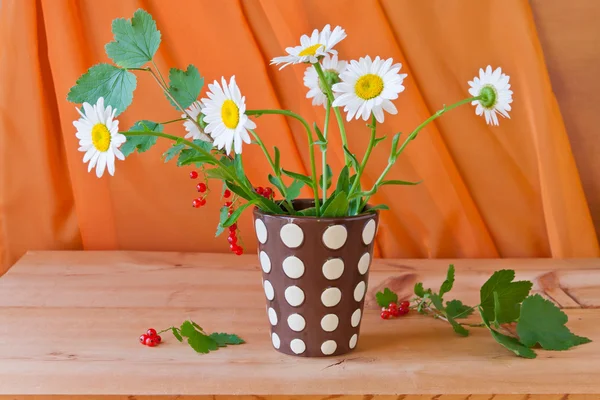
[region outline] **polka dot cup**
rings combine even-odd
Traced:
[[[254,209],[254,224],[259,244],[259,258],[262,269],[264,291],[267,302],[266,315],[271,327],[271,340],[274,348],[285,354],[308,357],[336,356],[346,353],[354,349],[357,345],[373,250],[373,244],[378,224],[378,212],[351,217],[333,218],[300,217],[281,215],[270,215]],[[312,202],[302,200],[294,202],[298,209],[312,206]]]

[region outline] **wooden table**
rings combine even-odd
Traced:
[[[492,394],[525,399],[527,394],[554,394],[548,399],[589,398],[583,395],[600,393],[600,260],[553,260],[547,259],[491,260],[376,260],[371,275],[368,302],[358,347],[354,352],[342,357],[311,359],[284,356],[271,348],[258,263],[254,256],[136,252],[30,252],[0,280],[0,399],[82,398],[140,399],[223,398],[231,395],[266,396],[394,395],[408,395],[402,399],[490,399]],[[555,301],[569,314],[569,328],[595,341],[566,352],[539,351],[537,360],[520,359],[494,342],[484,329],[472,329],[471,338],[457,337],[445,323],[415,314],[392,321],[380,320],[373,296],[380,287],[389,286],[408,298],[417,279],[437,288],[450,261],[457,267],[457,282],[450,296],[476,305],[480,285],[498,268],[517,269],[517,278],[534,280],[534,290]],[[208,329],[237,333],[248,341],[245,345],[223,349],[206,355],[198,355],[169,336],[157,349],[140,346],[137,337],[149,327],[164,328],[191,317]]]

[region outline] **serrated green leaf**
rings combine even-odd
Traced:
[[[216,237],[220,236],[224,231],[226,227],[223,227],[223,223],[225,222],[228,217],[229,208],[225,206],[224,206],[220,208],[219,218],[219,222],[215,236]]]
[[[175,68],[171,68],[169,72],[169,92],[183,108],[187,108],[196,101],[199,96],[204,83],[204,80],[195,66],[190,64],[185,71]],[[179,110],[179,109],[169,96],[167,97],[172,106]]]
[[[67,96],[68,101],[79,104],[86,103],[95,104],[100,97],[103,97],[105,106],[111,105],[116,111],[116,115],[121,114],[132,103],[133,93],[137,85],[136,76],[130,72],[112,65],[103,63],[93,66],[76,81],[76,85],[71,88]]]
[[[466,318],[474,312],[474,308],[464,304],[459,300],[452,300],[447,302],[446,303],[446,314],[454,319]]]
[[[161,39],[161,33],[157,29],[156,24],[149,13],[139,8],[134,14],[131,21],[121,18],[113,20],[112,27],[112,31],[115,40],[107,44],[105,48],[107,55],[118,65],[125,68],[138,68],[152,60],[159,46]]]
[[[208,156],[203,154],[192,148],[188,148],[181,151],[178,158],[177,162],[177,166],[181,167],[186,165],[195,164],[198,168],[205,164],[215,165],[216,163],[213,157]]]
[[[469,335],[469,331],[463,326],[452,318],[451,316],[447,315],[446,317],[451,325],[454,331],[458,334],[465,337]]]
[[[171,328],[172,333],[176,339],[180,342],[184,341],[183,340],[182,336],[179,334],[178,330],[174,327]]]
[[[157,137],[149,135],[147,136],[139,136],[127,136],[127,141],[119,148],[125,157],[129,156],[132,153],[137,150],[138,154],[144,152],[150,149],[157,141]],[[146,120],[142,120],[135,123],[128,131],[139,131],[162,132],[164,127],[158,123]]]
[[[394,292],[389,289],[390,288],[385,288],[383,292],[380,292],[382,291],[376,293],[376,298],[377,302],[380,307],[388,307],[390,303],[392,303],[396,304],[398,301],[398,295]]]
[[[197,324],[196,324],[191,321],[184,321],[180,328],[180,332],[181,336],[186,337],[188,343],[196,352],[204,354],[208,353],[213,350],[217,350],[218,346],[215,340],[200,331],[196,328]]]
[[[287,193],[286,199],[290,201],[296,199],[300,194],[302,188],[304,187],[305,183],[299,180],[294,180],[290,186],[288,186],[286,190],[286,195]]]
[[[425,294],[426,293],[424,289],[423,284],[422,282],[417,282],[414,287],[414,291],[415,295],[422,298]]]
[[[310,186],[312,186],[313,182],[311,177],[298,173],[282,169],[282,172],[286,175],[290,177],[301,181],[309,185]]]
[[[487,327],[495,341],[502,345],[502,346],[516,354],[518,356],[531,359],[536,358],[536,353],[532,350],[521,343],[517,339],[503,334],[496,331],[491,327],[490,322],[486,317],[483,309],[479,306],[479,311],[483,321],[486,327]]]
[[[228,227],[234,224],[239,218],[244,211],[244,210],[253,205],[257,204],[260,200],[255,199],[243,204],[236,209],[225,221],[222,225],[225,227]]]
[[[527,297],[522,303],[521,312],[517,328],[517,333],[522,343],[530,348],[538,344],[545,349],[550,350],[565,350],[578,345],[591,342],[588,338],[575,335],[565,326],[569,317],[551,302],[537,294]]]
[[[181,151],[186,148],[186,144],[175,144],[168,150],[164,153],[163,154],[164,161],[165,163],[169,161],[175,157],[178,156]]]
[[[191,320],[190,321],[190,322],[195,329],[201,332],[204,332],[203,328],[197,324],[197,323]]]
[[[219,333],[215,332],[208,336],[216,342],[219,347],[225,347],[229,345],[236,345],[243,344],[246,342],[241,338],[235,334]]]
[[[519,318],[520,304],[527,296],[532,287],[532,283],[528,281],[522,281],[512,282],[516,273],[512,270],[501,270],[495,272],[481,288],[480,293],[480,304],[487,319],[491,321],[495,321],[500,324],[514,322]],[[494,310],[494,292],[498,292],[498,298],[502,315],[496,316]]]
[[[336,193],[332,196],[332,200],[329,204],[323,211],[321,214],[322,217],[342,217],[347,215],[349,205],[346,192]]]
[[[441,298],[438,294],[434,293],[431,293],[429,298],[430,298],[433,304],[436,308],[438,310],[444,313],[445,313],[445,308],[443,304],[443,302]]]
[[[448,269],[447,272],[447,276],[445,280],[442,284],[439,291],[439,296],[443,299],[444,294],[448,292],[452,289],[455,279],[455,268],[453,264],[450,264]]]

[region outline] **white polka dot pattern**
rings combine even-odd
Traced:
[[[274,290],[272,284],[267,280],[265,280],[263,286],[264,284],[264,288],[265,294],[268,300],[273,300],[274,298]]]
[[[354,349],[356,346],[358,338],[358,335],[356,334],[354,334],[351,338],[349,342],[349,345],[350,349]]]
[[[327,247],[334,250],[340,249],[346,242],[348,234],[345,226],[341,225],[334,225],[327,228],[323,234],[323,242],[325,245]]]
[[[332,332],[336,330],[339,324],[339,318],[337,315],[333,314],[326,314],[321,320],[321,325],[322,329],[326,332]]]
[[[357,327],[361,321],[362,313],[359,307],[352,315],[351,318],[351,326],[353,327]]]
[[[268,235],[266,226],[265,226],[264,222],[260,219],[256,219],[255,224],[255,228],[257,236],[259,242],[263,244],[266,243]]]
[[[281,239],[285,245],[289,248],[297,248],[303,243],[304,239],[304,234],[301,228],[296,224],[292,223],[288,223],[282,227],[280,231],[280,235]]]
[[[332,287],[333,288],[328,288],[322,293],[321,298],[322,304],[326,307],[333,307],[337,305],[341,300],[342,293],[341,293],[340,289]]]
[[[359,260],[358,265],[358,269],[361,275],[363,275],[368,271],[370,264],[370,256],[368,252],[366,252]]]
[[[361,281],[356,287],[354,291],[354,297],[355,301],[360,302],[363,298],[365,294],[366,289],[366,285],[364,281]]]
[[[290,343],[290,347],[292,351],[296,354],[302,354],[306,350],[306,346],[304,342],[300,339],[293,339]]]
[[[304,292],[297,286],[291,286],[286,289],[284,294],[285,298],[289,305],[296,307],[300,306],[304,301],[305,297]]]
[[[326,261],[322,267],[324,277],[329,280],[334,280],[339,279],[342,275],[344,271],[344,261],[340,258],[334,258]]]
[[[278,318],[276,313],[274,309],[270,307],[269,306],[268,313],[269,320],[271,324],[271,325],[275,326],[278,322]]]
[[[376,220],[372,219],[367,222],[367,223],[364,228],[362,234],[362,239],[365,245],[370,245],[373,240],[375,235],[376,225],[375,221]]]
[[[296,279],[301,278],[305,271],[305,267],[303,262],[298,258],[294,256],[290,256],[283,260],[282,265],[284,272],[289,278]]]
[[[272,343],[275,349],[279,349],[280,347],[280,339],[276,332],[275,334],[274,331],[271,336],[272,340]]]
[[[288,325],[290,329],[296,332],[301,332],[306,326],[306,322],[304,318],[299,314],[292,314],[287,318]]]
[[[270,273],[271,269],[271,262],[269,257],[266,252],[262,251],[261,251],[259,256],[260,262],[262,269],[265,273]]]
[[[324,342],[321,346],[321,350],[324,355],[329,355],[333,354],[336,350],[337,346],[336,342],[332,340],[329,340]]]

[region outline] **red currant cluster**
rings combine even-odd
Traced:
[[[257,194],[262,196],[268,199],[273,199],[274,195],[272,188],[268,187],[265,188],[261,187],[257,187],[254,189]]]
[[[239,255],[243,255],[243,248],[238,244],[237,231],[237,222],[228,227],[229,235],[227,239],[230,245],[230,249],[234,254]],[[234,211],[233,204],[231,201],[227,201],[224,206],[229,207],[228,216],[231,216]],[[229,190],[226,190],[223,195],[227,199],[231,194]]]
[[[162,338],[158,335],[156,330],[152,328],[149,328],[146,333],[140,336],[139,339],[140,343],[149,347],[154,347],[161,343],[162,342]]]
[[[405,315],[409,312],[410,305],[409,301],[402,301],[399,306],[395,303],[390,303],[387,308],[384,307],[381,312],[381,319],[389,319],[393,317],[397,317]]]
[[[202,182],[197,184],[196,188],[199,193],[201,193],[201,195],[197,198],[193,200],[192,205],[194,208],[198,208],[204,206],[206,203],[206,198],[208,194],[209,193],[206,193],[208,188],[207,184],[204,182]],[[191,171],[190,174],[190,178],[193,179],[197,179],[199,175],[197,171]]]

